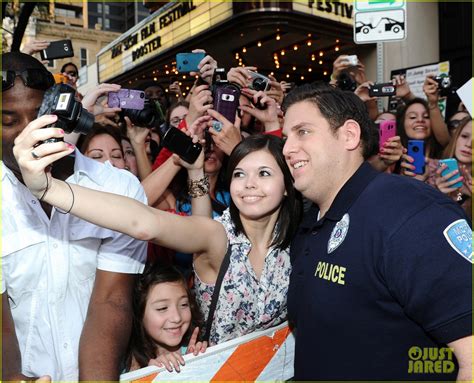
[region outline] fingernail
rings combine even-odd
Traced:
[[[68,143],[66,144],[69,149],[74,149],[75,147],[75,145]]]
[[[58,131],[59,134],[64,135],[65,134],[64,130],[60,129]]]

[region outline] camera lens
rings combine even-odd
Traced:
[[[412,146],[412,149],[414,153],[418,153],[419,151],[419,147],[418,146],[414,146],[413,148]]]
[[[264,79],[258,78],[257,78],[253,80],[252,85],[253,89],[259,91],[264,91],[266,86]]]

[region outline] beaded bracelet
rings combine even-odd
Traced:
[[[188,180],[188,192],[191,197],[192,198],[196,198],[201,197],[209,193],[210,184],[208,175],[205,175],[204,177],[198,180]]]

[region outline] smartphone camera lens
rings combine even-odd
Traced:
[[[419,151],[419,147],[415,146],[413,147],[412,148],[412,149],[414,153],[418,153]]]

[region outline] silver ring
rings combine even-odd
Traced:
[[[36,160],[40,159],[40,155],[39,157],[34,151],[33,149],[31,152],[31,156]]]
[[[220,132],[222,130],[223,126],[222,122],[218,121],[213,121],[212,123],[212,127],[215,131]]]

